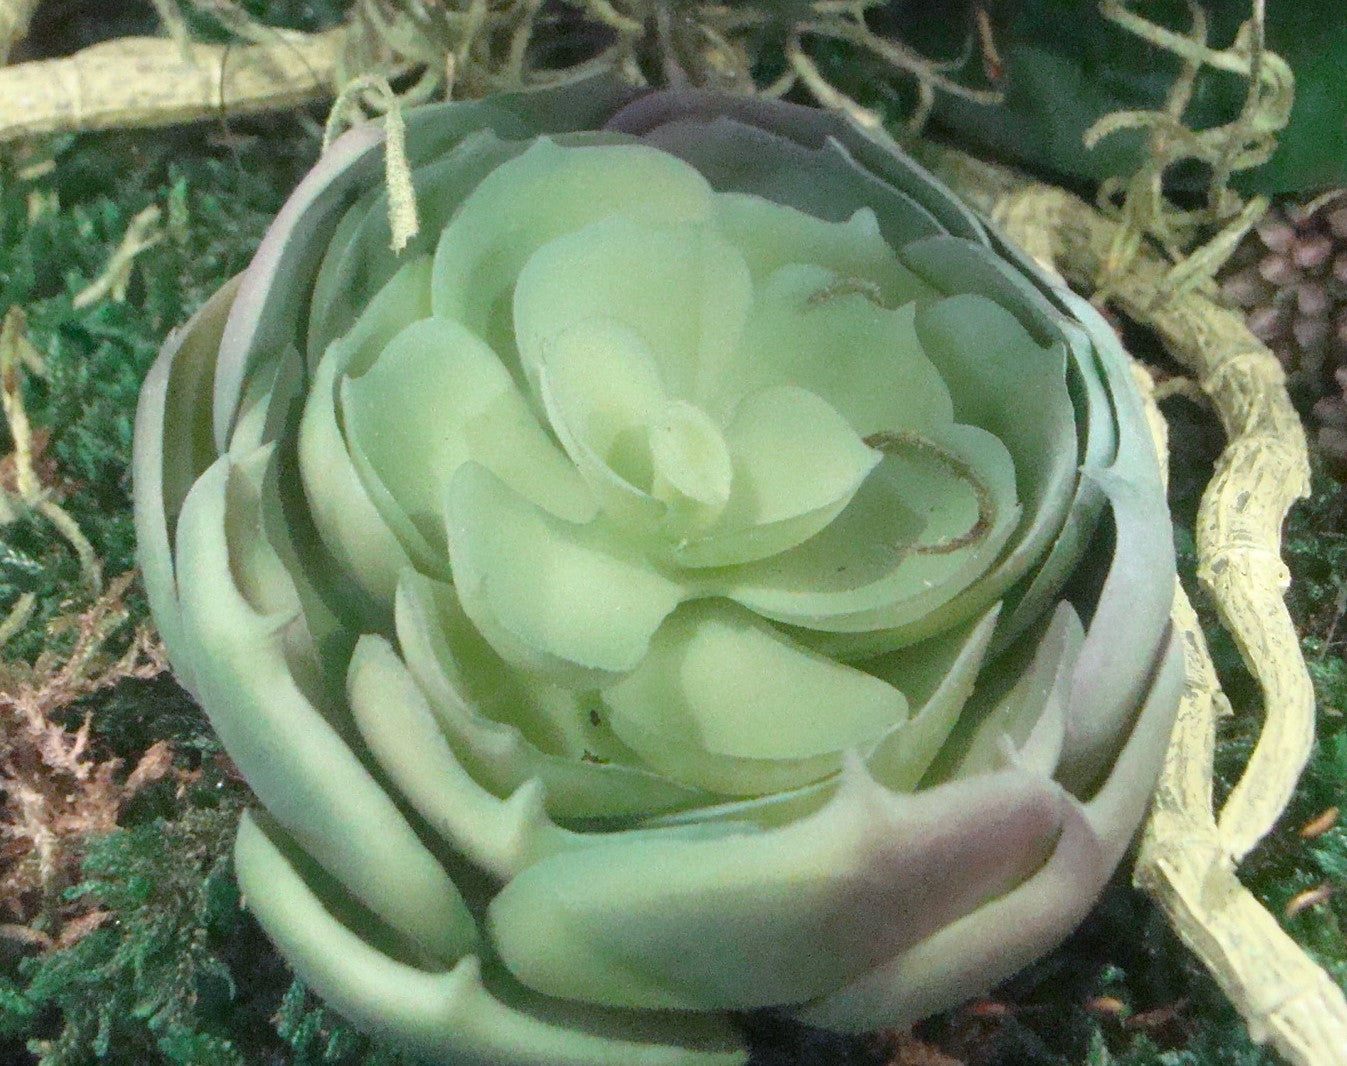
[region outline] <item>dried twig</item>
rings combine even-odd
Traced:
[[[44,485],[35,462],[39,437],[30,425],[23,399],[20,371],[25,362],[22,355],[26,342],[24,314],[17,306],[9,309],[0,325],[0,407],[5,417],[13,443],[11,462],[14,484],[11,490],[0,484],[0,518],[12,520],[19,514],[18,507],[31,509],[51,523],[75,550],[87,583],[95,593],[102,589],[101,563],[93,547],[73,517],[58,503],[49,489]]]
[[[286,33],[270,45],[221,45],[191,44],[186,56],[174,41],[160,38],[125,38],[94,45],[70,57],[32,62],[0,69],[0,143],[49,133],[127,127],[152,127],[295,107],[328,97],[334,92],[347,29],[340,28],[315,34]]]
[[[151,205],[133,217],[122,240],[99,276],[73,297],[72,305],[76,308],[83,308],[109,297],[115,302],[122,302],[125,298],[135,259],[140,253],[159,243],[165,235],[158,225],[163,211],[157,205]]]
[[[1256,1040],[1269,1042],[1296,1066],[1319,1066],[1338,1061],[1347,1042],[1347,997],[1241,884],[1234,867],[1265,834],[1286,806],[1313,741],[1313,692],[1291,619],[1281,599],[1289,576],[1279,554],[1281,524],[1288,507],[1309,490],[1305,435],[1286,394],[1283,373],[1274,356],[1248,332],[1241,316],[1194,292],[1164,303],[1155,299],[1171,267],[1158,253],[1143,244],[1125,274],[1109,278],[1115,302],[1131,317],[1152,327],[1208,396],[1224,425],[1229,443],[1204,494],[1197,520],[1198,573],[1263,689],[1265,716],[1263,731],[1242,777],[1217,818],[1212,807],[1214,722],[1225,707],[1197,621],[1183,596],[1176,597],[1174,618],[1188,654],[1189,681],[1152,816],[1147,825],[1135,875],[1239,1008]],[[1108,278],[1108,258],[1117,227],[1076,196],[946,148],[931,146],[922,152],[928,164],[1018,238],[1030,231],[1065,276],[1089,291]]]

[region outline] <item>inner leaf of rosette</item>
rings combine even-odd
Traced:
[[[838,372],[835,366],[827,367],[829,372],[820,377],[818,361],[811,364],[802,355],[809,345],[792,344],[790,339],[801,337],[812,339],[840,330],[844,340],[869,340],[869,344],[848,343],[839,345],[835,337],[832,343],[833,352],[871,354],[877,349],[904,353],[907,367],[930,367],[921,354],[920,338],[914,333],[911,311],[904,312],[886,307],[882,301],[909,287],[911,276],[898,264],[865,212],[853,214],[844,222],[826,223],[794,210],[770,203],[753,195],[723,196],[714,203],[720,210],[721,229],[742,238],[750,232],[745,222],[767,220],[780,224],[777,228],[768,225],[766,232],[784,231],[794,236],[809,230],[825,232],[828,239],[817,242],[825,258],[846,269],[848,274],[818,266],[798,265],[790,262],[791,249],[789,243],[769,238],[757,244],[749,240],[742,259],[749,268],[750,276],[757,286],[757,300],[753,306],[769,306],[773,298],[783,305],[775,309],[778,317],[788,320],[788,327],[772,332],[771,316],[759,316],[766,324],[756,326],[756,342],[751,314],[745,318],[746,326],[738,330],[731,330],[720,343],[712,345],[712,358],[707,359],[704,344],[700,368],[695,360],[689,376],[677,383],[680,391],[690,394],[704,405],[724,417],[730,417],[745,404],[745,396],[762,395],[764,382],[803,376],[822,393],[833,396],[844,414],[852,419],[851,433],[858,442],[862,441],[859,433],[887,434],[885,456],[879,467],[884,473],[868,480],[864,473],[839,497],[840,503],[820,524],[825,527],[822,531],[805,529],[802,536],[787,537],[781,545],[769,545],[769,550],[762,552],[760,543],[756,553],[759,558],[765,557],[756,574],[738,564],[742,560],[732,554],[719,558],[713,553],[698,560],[692,552],[680,561],[675,553],[672,563],[696,566],[699,560],[704,571],[693,580],[682,581],[683,587],[666,606],[650,616],[655,624],[636,647],[638,654],[629,661],[615,664],[621,679],[607,678],[603,705],[610,713],[615,712],[625,734],[620,738],[626,747],[620,762],[629,765],[647,762],[653,754],[666,776],[682,782],[683,787],[706,788],[724,795],[764,793],[798,788],[825,777],[835,770],[843,747],[873,747],[879,740],[903,722],[905,704],[897,690],[886,684],[881,687],[888,693],[877,704],[887,704],[887,712],[876,712],[867,719],[864,711],[866,700],[846,701],[868,725],[850,731],[845,728],[838,729],[832,739],[837,742],[830,751],[809,751],[810,743],[802,743],[792,750],[788,745],[771,753],[775,758],[761,758],[763,753],[740,743],[737,750],[714,751],[700,728],[710,724],[722,724],[731,719],[723,715],[724,708],[707,716],[716,706],[714,686],[710,687],[700,700],[686,700],[688,686],[676,687],[641,676],[641,670],[657,676],[662,669],[666,675],[670,673],[669,660],[687,656],[689,647],[706,647],[706,633],[715,630],[714,622],[719,622],[726,630],[734,630],[733,619],[727,622],[726,613],[735,610],[729,602],[705,597],[728,596],[778,620],[808,627],[817,626],[822,619],[825,627],[840,628],[843,632],[862,633],[893,622],[892,613],[884,614],[895,599],[895,586],[904,582],[893,582],[891,571],[902,568],[892,566],[886,555],[903,555],[902,544],[915,544],[918,549],[936,547],[943,550],[910,552],[911,558],[899,561],[908,563],[909,574],[905,584],[926,587],[945,585],[953,578],[953,591],[972,582],[992,562],[1015,528],[1018,512],[1015,496],[1016,471],[1013,464],[1013,458],[991,433],[973,426],[948,425],[949,414],[941,414],[939,408],[949,411],[948,396],[937,376],[924,397],[912,403],[913,386],[911,373],[904,376],[901,364],[886,384],[895,384],[893,388],[873,388],[863,377],[864,371],[878,369],[883,374],[892,361],[886,364],[883,358],[872,359],[867,367],[862,361],[855,367],[856,373]],[[516,671],[528,672],[539,666],[570,658],[570,665],[583,671],[587,669],[613,670],[614,662],[577,662],[575,648],[552,646],[544,639],[541,647],[520,647],[548,629],[548,624],[525,626],[530,632],[521,632],[521,626],[501,616],[519,605],[519,596],[500,596],[500,589],[509,587],[511,579],[516,577],[508,560],[502,562],[501,553],[469,549],[457,552],[439,536],[432,506],[437,492],[456,482],[455,473],[459,466],[469,464],[480,467],[482,459],[470,449],[440,457],[435,477],[424,479],[405,469],[399,469],[397,456],[408,454],[400,442],[402,426],[416,423],[416,419],[379,418],[379,410],[393,414],[392,393],[381,395],[378,386],[379,371],[392,368],[398,361],[390,357],[387,368],[377,365],[361,377],[347,380],[343,385],[342,398],[345,405],[345,422],[356,464],[367,481],[377,481],[380,493],[370,493],[377,501],[389,506],[389,500],[421,527],[427,541],[439,540],[437,555],[448,547],[450,556],[458,555],[455,568],[463,604],[494,653],[502,654]],[[509,263],[522,258],[525,272],[550,250],[545,243],[542,250],[522,257],[520,251],[503,253],[490,247],[491,234],[484,237],[472,224],[472,200],[481,192],[489,204],[493,198],[479,189],[449,227],[437,253],[436,283],[432,285],[432,301],[438,301],[438,309],[450,309],[462,311],[469,316],[483,314],[481,309],[499,306],[500,297],[487,293],[488,298],[482,297],[486,290],[494,291],[501,287],[501,261]],[[559,156],[576,165],[591,152],[561,149],[543,142],[509,163],[498,167],[492,177],[496,184],[503,183],[511,170],[527,171],[529,167],[545,172],[549,163],[554,164]],[[817,656],[807,648],[799,647],[788,637],[767,623],[761,621],[753,632],[764,639],[757,642],[761,649],[787,650],[783,660],[795,663],[794,655],[804,662],[815,663]],[[554,322],[549,328],[549,319],[566,319],[564,314],[539,314],[527,301],[522,305],[520,292],[515,289],[515,312],[522,306],[533,308],[528,312],[543,323],[541,329],[526,322],[520,337],[529,336],[531,341],[525,343],[523,374],[526,380],[532,377],[527,346],[547,347],[538,343],[538,336],[556,327]],[[578,700],[573,695],[554,704],[551,710],[561,716],[552,720],[554,726],[563,720],[569,724],[571,742],[575,737],[575,727],[582,713],[581,706],[587,704],[589,717],[603,714],[594,710],[592,694],[587,700]],[[762,668],[761,657],[755,662],[748,646],[755,643],[751,640],[740,640],[746,647],[727,654],[720,650],[705,657],[716,665],[712,673],[728,674],[734,671],[734,656],[738,654],[745,666]],[[465,231],[470,243],[487,241],[486,251],[479,246],[475,252],[477,259],[490,265],[485,281],[463,266],[465,261],[471,264],[474,255],[464,256],[449,237],[457,228],[460,238]],[[479,345],[473,350],[481,353],[480,361],[488,377],[476,379],[492,395],[509,393],[508,375],[492,385],[490,374],[500,374],[490,367],[503,365],[491,359],[492,354]],[[558,504],[537,498],[521,502],[541,508],[553,529],[574,526],[578,514],[558,514]],[[680,178],[689,206],[674,211],[705,211],[704,188],[695,180]],[[726,347],[733,347],[734,333],[749,334],[749,346],[757,345],[748,359],[739,363],[725,359]],[[412,338],[389,346],[394,355],[405,348],[412,354],[402,363],[415,363],[418,349],[425,349],[427,338]],[[526,737],[540,752],[574,762],[577,753],[556,746],[556,736],[552,737],[553,750],[548,753],[546,743],[538,747],[539,733],[530,738]],[[842,582],[828,580],[838,569],[837,557],[833,548],[851,549],[851,555],[842,555],[844,569],[855,563],[855,574]],[[418,395],[424,390],[402,388],[417,375],[413,371],[410,379],[403,373],[393,373],[390,381],[393,394]],[[561,417],[556,414],[567,406],[561,399],[548,408],[554,415],[551,428],[558,434],[563,445],[569,444]],[[896,637],[890,633],[886,639],[889,645],[909,644],[928,634],[910,629]],[[1050,477],[1035,483],[1031,477],[1028,481],[1030,501],[1039,500],[1050,495],[1039,483],[1054,483]],[[466,338],[429,346],[435,348],[473,349],[474,342],[470,330]],[[944,490],[935,492],[929,502],[922,503],[922,483],[954,483]],[[865,678],[871,675],[829,661],[832,672],[848,677]],[[440,263],[450,264],[463,280],[445,286]],[[510,484],[507,476],[503,487],[508,495],[521,491],[527,496],[534,496],[530,485]],[[746,736],[761,730],[762,720],[754,720],[750,708],[740,707],[746,712],[744,720],[753,726],[744,730]],[[708,362],[715,368],[716,356],[725,370],[710,377],[718,388],[707,386],[705,368]],[[571,269],[566,280],[574,284],[577,256],[563,257],[559,263]],[[439,319],[432,319],[421,325],[408,328],[444,333],[448,325],[433,325]],[[585,748],[580,751],[581,761],[587,752],[593,765],[604,765],[607,757]],[[668,165],[652,159],[645,150],[630,154],[632,159],[661,166]],[[965,545],[956,543],[963,534],[980,526],[987,527]],[[566,449],[583,473],[584,468],[578,446],[573,444]],[[460,516],[457,526],[472,525],[472,514],[454,510],[451,505],[451,513]],[[990,467],[1000,470],[988,479],[983,473],[970,477],[968,471]],[[483,331],[500,334],[488,321],[494,313],[488,312],[487,319],[476,323]],[[826,542],[832,519],[840,514],[846,519],[836,523],[831,546]],[[680,600],[694,601],[666,619],[669,609]],[[864,551],[873,551],[878,544],[880,563],[862,558]],[[715,768],[717,758],[731,760],[727,774]],[[856,494],[861,482],[869,486],[869,501]],[[949,600],[949,588],[942,595],[927,596],[927,602]],[[779,756],[788,751],[796,765],[784,766]],[[549,363],[548,357],[538,357],[533,360],[544,371]],[[529,565],[529,559],[515,560],[514,570]],[[809,709],[795,711],[806,723],[810,716]],[[930,292],[919,286],[916,292],[930,302]],[[481,299],[463,300],[462,291],[473,293]],[[755,761],[761,765],[737,765],[735,759]],[[1070,426],[1058,421],[1053,428],[1059,433]],[[671,361],[667,356],[659,362],[666,373]],[[430,491],[418,505],[415,498],[428,487]],[[457,571],[476,571],[472,581],[463,581],[467,574]],[[472,539],[458,535],[460,549]],[[662,654],[643,654],[643,649],[657,648]],[[605,154],[629,154],[616,148],[610,148]],[[651,698],[652,693],[668,696],[663,702]],[[915,509],[902,503],[904,497],[918,505]],[[644,750],[647,759],[633,757],[637,750]],[[877,344],[874,328],[876,321],[881,323]],[[980,607],[984,610],[995,598],[994,593]],[[699,603],[724,604],[709,608],[697,607]],[[569,237],[564,234],[551,244],[564,243]],[[935,536],[922,539],[933,527],[938,531]],[[733,388],[726,388],[720,379],[730,379]],[[719,747],[735,749],[735,744],[726,745],[722,739]],[[906,448],[894,446],[894,440],[911,446]],[[812,692],[808,684],[799,687],[802,692]],[[735,641],[722,641],[722,647],[731,647]],[[794,552],[789,559],[771,558]],[[788,307],[783,302],[791,297],[795,305]],[[525,241],[526,246],[535,243],[535,235]],[[493,587],[495,593],[482,593],[483,588]],[[467,565],[475,556],[481,565]],[[366,393],[366,402],[362,404],[359,398],[361,392]],[[493,480],[499,480],[503,472],[496,470]],[[851,240],[838,239],[842,230]],[[535,713],[545,705],[534,702]],[[623,307],[614,308],[614,314],[623,314]],[[418,426],[418,434],[423,435],[427,427]],[[853,535],[850,539],[844,534],[849,526]],[[504,287],[508,293],[510,281],[506,276]],[[633,693],[645,693],[643,698],[633,698]],[[447,528],[452,530],[456,523],[452,518]],[[971,552],[963,551],[966,546],[979,549]],[[819,570],[819,565],[833,573],[827,574]],[[375,454],[380,448],[384,453],[382,459]],[[780,580],[783,574],[789,576],[785,584]],[[545,310],[556,311],[555,305],[549,309],[543,300]],[[754,562],[752,553],[743,561]],[[868,266],[869,277],[860,273]],[[926,565],[913,569],[912,562]],[[912,611],[909,605],[909,612],[920,616],[920,610]],[[593,315],[588,319],[581,318],[580,322],[593,321]],[[743,371],[743,365],[749,365],[751,372]],[[869,580],[864,580],[868,562]],[[374,417],[378,422],[370,422],[367,416]],[[857,574],[862,576],[860,583],[855,580]],[[656,220],[668,221],[657,214]],[[526,700],[516,707],[529,705]],[[868,648],[871,653],[882,648]],[[941,516],[942,507],[949,511]],[[694,624],[689,625],[688,618],[694,619]],[[549,406],[544,395],[544,408]],[[662,559],[666,566],[671,560]],[[566,375],[558,373],[558,380]],[[482,387],[473,386],[480,393]],[[483,484],[479,476],[475,482]],[[874,465],[872,460],[865,469]],[[640,663],[643,656],[647,663]],[[859,682],[864,689],[866,682]]]

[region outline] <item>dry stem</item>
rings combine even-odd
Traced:
[[[0,143],[49,133],[133,127],[157,127],[198,120],[292,108],[332,95],[347,31],[341,28],[316,34],[278,33],[275,43],[267,45],[190,45],[186,52],[173,40],[157,38],[125,38],[94,45],[69,57],[25,63],[0,70]]]
[[[5,417],[13,443],[13,455],[5,457],[12,470],[13,488],[0,483],[0,525],[19,516],[19,507],[31,509],[48,520],[70,544],[77,554],[87,583],[95,593],[102,588],[101,563],[94,549],[74,519],[55,499],[51,490],[44,486],[36,460],[42,439],[30,425],[23,399],[21,383],[21,367],[29,363],[24,357],[25,346],[30,348],[25,333],[25,320],[21,308],[11,307],[0,324],[0,407]]]
[[[1145,830],[1135,877],[1166,912],[1179,935],[1205,963],[1241,1011],[1255,1040],[1269,1042],[1295,1066],[1338,1064],[1347,1041],[1347,998],[1241,884],[1234,867],[1270,829],[1292,794],[1313,742],[1313,692],[1291,619],[1280,597],[1290,577],[1279,553],[1281,524],[1290,505],[1308,492],[1308,461],[1303,430],[1286,394],[1282,369],[1272,354],[1249,333],[1240,315],[1196,294],[1161,299],[1170,266],[1157,252],[1143,245],[1123,276],[1107,273],[1116,226],[1079,198],[952,150],[932,146],[925,156],[935,170],[1018,237],[1029,236],[1069,279],[1091,292],[1107,279],[1113,299],[1129,316],[1152,327],[1214,405],[1229,441],[1202,500],[1197,521],[1198,574],[1262,688],[1266,722],[1248,765],[1217,819],[1211,806],[1215,715],[1227,708],[1191,607],[1180,593],[1173,614],[1188,657],[1189,680],[1153,812]]]

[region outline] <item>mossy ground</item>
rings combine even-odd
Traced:
[[[229,842],[246,793],[190,699],[166,677],[131,680],[49,709],[56,723],[71,732],[91,722],[90,759],[132,766],[155,741],[168,740],[174,766],[121,805],[116,832],[67,843],[70,871],[37,906],[30,895],[0,900],[0,1018],[0,1062],[8,1064],[143,1066],[392,1066],[400,1057],[353,1034],[295,983],[240,905],[229,868]],[[42,447],[38,470],[93,545],[110,577],[134,566],[128,466],[136,391],[164,335],[246,262],[273,213],[318,152],[316,114],[174,130],[62,137],[0,162],[0,310],[21,306],[46,374],[25,371],[22,394]],[[980,1066],[1251,1066],[1275,1060],[1250,1042],[1238,1018],[1151,906],[1120,877],[1067,945],[985,999],[921,1025],[918,1042],[837,1039],[761,1017],[750,1020],[759,1066],[957,1062]],[[1306,890],[1347,886],[1347,828],[1338,826],[1307,840],[1298,829],[1341,800],[1347,773],[1347,672],[1341,652],[1347,633],[1347,496],[1321,478],[1315,497],[1295,511],[1286,530],[1292,606],[1318,688],[1321,732],[1311,764],[1283,821],[1242,867],[1247,883],[1276,915]],[[26,592],[35,595],[35,613],[0,651],[0,666],[34,662],[44,649],[65,655],[87,593],[77,554],[44,518],[23,516],[0,528],[0,617]],[[1187,521],[1220,442],[1206,413],[1182,400],[1167,405],[1176,438],[1175,509]],[[1258,729],[1256,690],[1211,617],[1211,641],[1237,712],[1223,727],[1217,768],[1229,786]],[[135,214],[152,203],[164,208],[163,239],[136,257],[124,298],[77,307],[74,297],[101,273]],[[1347,894],[1332,894],[1285,919],[1285,927],[1339,979],[1347,984]],[[146,616],[134,584],[124,598],[129,618],[108,640],[109,662]],[[303,5],[275,2],[272,22],[304,21]],[[14,796],[0,793],[5,824],[13,820]],[[0,434],[0,456],[10,452],[12,439]]]

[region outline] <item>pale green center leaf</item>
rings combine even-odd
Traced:
[[[683,587],[660,572],[638,551],[598,520],[585,525],[568,523],[537,507],[479,464],[469,461],[458,469],[446,496],[446,525],[455,582],[465,612],[502,657],[528,668],[555,659],[597,672],[632,670],[645,656],[652,633],[686,594]]]

